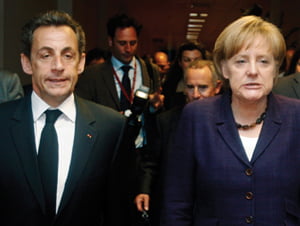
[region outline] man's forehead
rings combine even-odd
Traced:
[[[115,30],[115,34],[114,38],[117,39],[124,39],[128,40],[129,39],[136,40],[138,39],[137,34],[137,33],[134,27],[127,27],[123,28],[118,28]]]

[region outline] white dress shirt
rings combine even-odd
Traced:
[[[56,211],[57,211],[62,197],[69,170],[72,154],[74,137],[75,131],[75,127],[76,109],[74,99],[74,95],[72,94],[59,106],[54,109],[59,109],[62,113],[58,118],[55,123],[55,127],[58,139],[59,148],[58,152],[59,156],[58,161],[58,180],[57,184],[56,205]],[[46,117],[44,112],[48,109],[53,109],[45,102],[33,91],[31,96],[33,117],[34,125],[35,141],[37,154],[38,154],[39,144],[42,130],[45,124],[45,119]]]
[[[141,66],[139,62],[136,58],[137,57],[133,57],[132,61],[128,64],[132,67],[129,71],[129,72],[128,76],[131,82],[131,89],[134,84],[134,89],[133,92],[134,92],[143,85],[142,81],[143,82]],[[125,64],[121,62],[118,59],[113,56],[111,58],[112,65],[120,81],[122,81],[123,75],[124,73],[121,67]],[[146,142],[145,132],[143,128],[142,127],[135,141],[135,145],[137,149],[143,147]],[[118,81],[115,75],[114,77],[115,85],[116,87],[119,99],[121,98],[121,89]],[[136,76],[135,85],[134,83],[133,85],[134,79],[134,75],[136,72]]]
[[[133,83],[135,70],[136,70],[136,80],[134,86],[134,92],[139,88],[142,86],[142,75],[140,63],[138,61],[134,56],[132,60],[128,65],[132,67],[129,71],[128,76],[131,82],[131,88],[133,87]],[[112,56],[111,60],[113,68],[118,76],[119,80],[122,81],[123,75],[124,73],[122,69],[120,68],[125,64],[121,62],[113,56]],[[114,79],[118,95],[118,96],[120,100],[121,93],[121,89],[119,84],[115,76],[114,75]],[[135,67],[136,64],[136,69]]]

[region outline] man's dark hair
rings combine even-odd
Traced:
[[[53,10],[45,13],[40,14],[31,19],[30,21],[23,26],[22,31],[21,39],[22,45],[21,50],[26,56],[30,58],[31,51],[33,38],[33,34],[36,29],[43,26],[66,26],[70,27],[75,33],[78,41],[79,54],[85,52],[86,41],[85,38],[85,34],[80,24],[73,19],[70,15],[62,11]]]
[[[92,49],[88,51],[87,50],[86,56],[86,60],[85,65],[88,66],[93,60],[97,60],[103,58],[105,61],[108,57],[109,53],[103,49],[97,47]]]
[[[130,17],[129,17],[125,14],[118,14],[108,20],[107,25],[107,34],[112,38],[114,38],[116,29],[119,28],[124,28],[133,27],[136,31],[138,37],[142,28],[142,24],[141,26],[134,18]]]
[[[189,41],[184,43],[179,47],[177,56],[177,60],[181,60],[183,52],[189,50],[187,51],[197,50],[201,53],[202,57],[202,59],[206,60],[207,59],[205,49],[200,46],[200,45],[195,42]]]

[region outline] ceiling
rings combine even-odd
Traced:
[[[267,18],[276,24],[281,28],[284,35],[287,35],[293,29],[299,28],[299,16],[300,1],[288,0],[205,0],[153,0],[149,1],[133,0],[110,0],[109,2],[89,0],[89,6],[92,1],[94,3],[91,8],[77,0],[78,11],[77,16],[80,17],[84,9],[89,11],[79,20],[83,24],[87,34],[87,40],[90,48],[96,45],[102,47],[106,45],[106,39],[105,24],[108,18],[117,13],[124,12],[134,17],[144,26],[140,36],[139,55],[151,54],[155,51],[161,49],[172,50],[177,48],[180,44],[186,40],[187,28],[189,13],[207,13],[208,15],[197,40],[207,49],[211,51],[217,37],[224,27],[239,17],[252,10],[255,4],[261,8],[261,16]],[[287,42],[291,43],[296,40],[299,45],[300,36],[299,31],[289,36]],[[100,28],[100,32],[95,32],[95,26]],[[99,12],[98,16],[93,15],[93,12]]]

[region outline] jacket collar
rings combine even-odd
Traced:
[[[255,162],[263,153],[272,140],[276,135],[279,131],[281,125],[280,110],[279,104],[277,98],[271,93],[268,97],[268,108],[266,113],[266,117],[255,149],[250,164],[249,162],[240,139],[237,128],[235,126],[235,121],[233,117],[233,113],[231,107],[231,101],[230,92],[224,94],[220,99],[219,109],[217,111],[217,118],[216,123],[219,133],[235,155],[242,161],[249,166]]]

